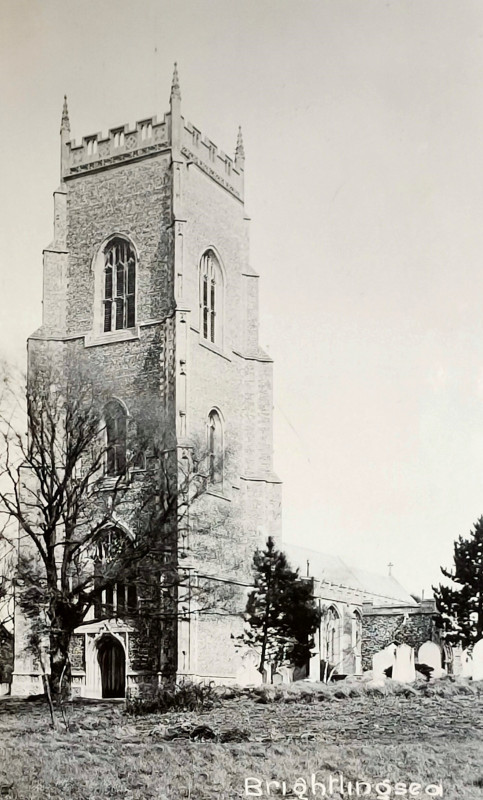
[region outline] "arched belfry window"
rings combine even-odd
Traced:
[[[221,267],[218,258],[212,249],[208,249],[202,256],[200,266],[200,284],[201,336],[206,341],[221,346],[221,334],[223,302],[223,284]]]
[[[221,484],[223,476],[223,434],[221,418],[219,414],[216,410],[212,410],[209,415],[208,420],[208,449],[209,471],[209,479],[211,484]]]
[[[118,400],[113,400],[106,405],[104,411],[107,449],[106,468],[107,475],[112,476],[118,476],[124,474],[126,467],[127,423],[127,414],[123,405]]]
[[[134,327],[135,323],[136,260],[134,248],[129,241],[120,237],[116,237],[109,242],[104,249],[104,323],[103,328],[104,332],[109,332]]]

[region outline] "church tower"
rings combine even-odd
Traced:
[[[175,64],[168,111],[159,122],[155,117],[81,138],[78,144],[71,139],[67,101],[63,108],[61,128],[61,183],[54,195],[54,240],[44,252],[43,323],[28,342],[29,370],[40,360],[62,353],[88,364],[112,399],[112,414],[119,426],[134,426],[141,407],[148,402],[163,410],[162,421],[180,459],[189,459],[194,447],[206,447],[210,464],[206,492],[177,530],[179,562],[194,588],[202,582],[222,588],[216,606],[208,611],[194,591],[179,610],[175,651],[163,657],[175,659],[178,678],[232,682],[242,680],[242,659],[230,636],[241,633],[241,616],[251,578],[251,562],[254,548],[263,545],[269,535],[280,538],[281,487],[272,465],[272,361],[258,344],[258,276],[249,263],[248,222],[244,205],[244,146],[240,128],[233,158],[225,153],[182,116],[180,84]],[[147,667],[140,662],[135,637],[117,612],[110,621],[89,620],[74,636],[72,661],[74,690],[86,696],[103,696],[103,665],[122,660],[123,692],[138,685]],[[17,619],[18,638],[13,693],[39,691],[34,666],[21,651],[22,621]],[[116,450],[107,469],[115,474],[125,456]],[[118,640],[117,653],[106,652],[106,631]],[[129,515],[121,523],[129,529]],[[136,479],[142,482],[143,464]]]

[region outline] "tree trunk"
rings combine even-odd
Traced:
[[[50,633],[50,683],[51,693],[54,701],[62,701],[69,698],[71,685],[71,668],[69,656],[69,648],[71,633],[63,628],[61,620],[57,618],[53,621]]]
[[[263,624],[263,636],[261,654],[260,663],[258,671],[263,675],[265,666],[268,640],[269,617],[271,609],[271,570],[270,568],[267,578],[267,587],[265,609],[265,616]],[[273,670],[271,670],[271,684],[273,681]]]

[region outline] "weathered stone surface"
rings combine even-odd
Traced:
[[[386,609],[375,609],[366,613],[364,609],[363,624],[362,651],[362,662],[364,671],[372,667],[372,658],[373,654],[383,649],[393,642],[397,644],[404,643],[416,649],[426,641],[430,640],[437,641],[437,633],[434,620],[434,611],[416,607],[412,609],[406,609],[399,612]]]
[[[54,246],[45,254],[43,325],[29,340],[29,369],[45,364],[81,361],[107,394],[121,402],[127,411],[129,430],[134,429],[146,402],[161,411],[167,439],[173,451],[193,445],[206,452],[208,416],[215,409],[222,420],[225,458],[222,480],[208,490],[196,508],[190,508],[190,524],[183,527],[177,544],[189,563],[190,583],[182,614],[165,614],[159,627],[136,624],[134,633],[120,620],[109,620],[109,627],[123,644],[128,688],[140,692],[173,673],[196,679],[236,682],[241,660],[231,636],[240,634],[254,548],[265,543],[267,536],[280,537],[280,485],[272,466],[272,363],[258,344],[258,277],[249,264],[247,220],[242,199],[242,171],[232,161],[213,152],[213,166],[186,149],[186,130],[177,105],[168,126],[151,124],[152,147],[138,150],[140,129],[118,140],[97,141],[97,136],[71,151],[63,140],[65,182],[56,198]],[[105,246],[112,237],[125,237],[136,254],[135,326],[103,332]],[[216,287],[217,341],[205,340],[201,324],[202,293],[200,263],[208,248],[216,254],[222,273]],[[95,647],[102,632],[93,629],[87,634],[89,646],[81,656],[79,639],[74,648],[75,669],[86,671],[85,692],[99,691],[99,666]],[[135,534],[144,477],[141,472],[133,480],[119,516],[126,528]],[[33,685],[33,665],[28,656],[22,663],[24,630],[20,621],[17,652],[18,686]],[[201,580],[206,583],[207,609],[194,599]]]
[[[483,680],[483,638],[474,645],[472,656],[472,677],[474,681]]]
[[[426,642],[418,649],[418,661],[420,665],[425,664],[432,668],[431,678],[439,678],[442,674],[441,647],[433,642]]]
[[[396,648],[394,664],[392,672],[393,679],[404,683],[409,683],[415,681],[414,651],[412,647],[404,643],[400,643]]]

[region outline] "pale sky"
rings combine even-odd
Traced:
[[[454,538],[467,534],[483,510],[483,158],[483,3],[479,0],[176,0],[0,0],[0,151],[2,155],[0,353],[22,363],[26,338],[41,322],[41,253],[52,237],[52,195],[59,178],[59,128],[63,95],[67,93],[74,138],[167,111],[173,61],[179,62],[183,114],[225,151],[234,151],[238,124],[244,126],[247,210],[251,217],[251,264],[261,275],[261,341],[275,360],[275,467],[283,482],[284,539],[344,556],[351,564],[385,573],[391,560],[395,574],[408,590],[419,592],[439,580],[439,564],[450,565]]]

